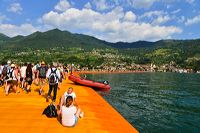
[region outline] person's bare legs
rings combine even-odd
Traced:
[[[25,82],[24,77],[21,82],[21,88],[24,89],[25,87]]]
[[[27,86],[27,82],[25,82],[24,85],[24,90],[26,91]]]
[[[11,85],[7,83],[6,82],[5,93],[7,96]]]
[[[27,91],[30,91],[30,86],[32,85],[27,85]]]
[[[39,80],[40,84],[40,88],[39,93],[41,96],[43,94],[43,90],[45,86],[45,81],[46,83],[45,79],[41,79],[43,78],[39,79],[40,81]]]
[[[13,85],[13,90],[14,88],[15,93],[19,93],[19,91],[17,89],[17,85]]]
[[[62,125],[62,118],[61,111],[59,109],[57,112],[58,117],[57,115],[57,119]]]

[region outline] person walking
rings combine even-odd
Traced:
[[[41,65],[42,66],[38,67],[37,72],[38,70],[37,75],[38,73],[37,77],[39,78],[39,86],[40,84],[39,94],[40,96],[43,92],[43,89],[45,85],[46,81],[46,76],[48,68],[45,64],[44,60],[43,62],[42,60]]]
[[[18,91],[17,88],[18,82],[16,81],[19,81],[17,74],[17,70],[15,69],[15,65],[13,64],[11,64],[11,68],[8,70],[6,80],[5,92],[6,96],[7,96],[11,87],[14,89],[15,93],[20,93],[19,89]]]
[[[52,90],[53,90],[53,97],[52,101],[55,102],[56,100],[56,98],[58,86],[59,81],[61,77],[59,70],[57,69],[54,63],[52,63],[50,68],[48,70],[46,76],[48,79],[49,84],[49,88],[48,95],[46,99],[47,103],[49,101]]]
[[[27,68],[25,74],[25,86],[24,84],[25,89],[24,89],[26,93],[30,92],[31,91],[30,88],[33,80],[33,76],[32,65],[30,62],[27,66]]]
[[[26,74],[27,64],[28,63],[24,63],[24,64],[20,69],[20,75],[21,87],[22,89],[26,89],[24,87]]]

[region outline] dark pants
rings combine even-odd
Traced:
[[[54,85],[50,85],[49,83],[49,87],[48,96],[52,95],[51,94],[53,88],[54,89],[53,92],[54,93],[53,96],[53,101],[57,100],[56,99],[57,91],[58,87],[58,83]]]

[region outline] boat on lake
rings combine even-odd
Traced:
[[[94,88],[96,90],[105,91],[109,91],[111,87],[110,86],[108,81],[106,81],[100,82],[87,79],[82,78],[74,75],[72,74],[67,78],[72,81],[76,84],[77,84],[90,87]]]

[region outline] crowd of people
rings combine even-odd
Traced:
[[[53,95],[52,102],[56,101],[57,94],[57,90],[59,89],[61,82],[62,84],[63,79],[66,79],[68,72],[71,71],[72,73],[72,69],[70,70],[66,67],[59,65],[56,63],[52,63],[48,65],[43,61],[39,63],[34,65],[30,63],[25,63],[21,66],[20,66],[16,64],[10,62],[12,61],[7,61],[7,63],[2,63],[0,66],[0,85],[5,85],[5,94],[7,97],[9,93],[12,89],[15,93],[20,93],[20,88],[27,93],[31,92],[31,87],[32,83],[39,85],[39,89],[38,94],[43,96],[44,92],[44,87],[48,81],[49,87],[48,93],[46,99],[48,103],[52,92],[53,90]],[[76,101],[76,95],[71,86],[64,94],[61,98],[60,101],[59,105],[60,107],[58,111],[58,115],[60,119],[63,126],[75,126],[79,117],[83,117],[83,113],[80,109]],[[19,85],[20,87],[17,86]]]
[[[17,65],[18,64],[11,63],[11,61],[6,62],[8,63],[2,63],[0,66],[0,81],[1,85],[5,84],[5,94],[8,95],[10,90],[12,89],[17,93],[21,92],[20,91],[20,90],[16,88],[20,88],[26,92],[27,93],[28,93],[32,90],[30,89],[33,82],[34,83],[40,86],[39,91],[38,90],[39,95],[41,95],[45,92],[43,90],[46,83],[48,80],[49,86],[49,96],[53,88],[54,90],[54,94],[55,96],[53,100],[56,100],[56,91],[59,86],[60,83],[62,83],[62,79],[65,79],[69,70],[68,68],[61,65],[59,65],[56,63],[51,63],[50,65],[46,65],[44,61],[43,61],[40,63],[34,65],[30,63],[25,63],[21,66]],[[19,85],[21,87],[16,87]]]

